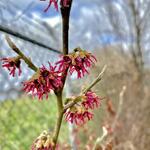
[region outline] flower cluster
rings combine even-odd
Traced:
[[[82,105],[87,109],[94,109],[95,107],[99,107],[100,103],[100,99],[94,92],[90,91],[89,91],[83,96],[85,96],[83,100]]]
[[[47,12],[51,5],[54,4],[55,9],[58,11],[58,0],[49,0],[49,4],[48,5],[44,11]],[[66,7],[68,7],[68,4],[70,0],[60,0],[60,2],[61,6]],[[47,1],[45,0],[39,0],[42,1]]]
[[[85,107],[83,107],[79,105],[80,106],[77,105],[73,106],[74,107],[68,109],[65,113],[65,117],[66,121],[71,122],[69,123],[74,123],[78,125],[81,125],[85,123],[93,118],[93,114],[85,109],[83,108]]]
[[[81,125],[85,123],[93,118],[93,114],[88,110],[93,109],[99,106],[100,104],[100,98],[94,93],[95,92],[89,91],[83,95],[78,97],[73,100],[78,102],[73,106],[72,107],[67,109],[65,113],[65,117],[68,122],[78,124],[76,125]]]
[[[53,150],[54,143],[52,138],[51,137],[50,133],[46,132],[48,131],[42,131],[44,132],[40,134],[40,135],[35,141],[32,145],[31,150]]]
[[[59,70],[63,71],[69,68],[69,71],[72,76],[73,72],[77,72],[77,77],[79,78],[83,77],[87,72],[88,74],[88,72],[87,68],[91,67],[93,63],[94,64],[97,61],[95,57],[90,53],[89,53],[86,51],[79,48],[76,48],[74,52],[70,54],[63,56],[62,55],[62,59],[56,63],[58,65],[59,63]]]
[[[2,67],[3,67],[8,69],[10,73],[8,73],[14,77],[15,75],[16,69],[18,69],[18,75],[20,76],[22,71],[21,70],[20,66],[21,62],[20,58],[21,60],[20,56],[16,56],[18,57],[7,58],[3,58],[1,59],[2,63]]]
[[[53,67],[50,63],[49,65],[49,69],[48,69],[44,66],[39,69],[32,77],[30,80],[26,81],[23,83],[24,89],[27,93],[31,92],[33,96],[38,96],[39,99],[42,99],[45,94],[47,99],[48,97],[49,92],[53,90],[54,91],[62,86],[61,75],[59,71],[56,71],[56,66]]]

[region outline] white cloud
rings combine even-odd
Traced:
[[[23,9],[23,8],[27,7],[30,3],[39,1],[37,0],[10,0],[11,2],[12,3],[19,7]],[[6,0],[4,0],[4,1],[5,1]]]
[[[44,21],[51,25],[51,27],[54,27],[59,24],[61,20],[60,16],[54,16],[56,17],[44,18],[43,21]]]

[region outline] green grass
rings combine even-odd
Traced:
[[[37,99],[33,100],[32,98],[26,97],[22,97],[16,100],[8,100],[0,103],[0,150],[29,150],[32,143],[35,138],[44,130],[48,130],[53,131],[54,123],[55,125],[57,111],[56,106],[56,101],[54,96],[50,96],[49,100],[38,101]],[[59,139],[60,142],[68,141],[67,136],[68,135],[67,126],[65,122],[65,120],[62,125],[61,131]]]

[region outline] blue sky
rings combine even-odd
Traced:
[[[51,17],[59,15],[59,12],[58,12],[54,9],[53,4],[47,13],[43,12],[43,10],[47,7],[48,3],[48,1],[32,0],[28,0],[24,1],[20,0],[16,0],[11,2],[15,3],[21,10],[27,9],[26,8],[27,6],[31,4],[33,5],[28,9],[28,11],[26,13],[27,16],[31,16],[33,14],[31,13],[36,13],[40,15],[40,16],[45,18],[46,17]],[[81,5],[79,5],[75,2],[74,1],[73,5],[72,13],[75,18],[79,12]],[[73,11],[74,10],[79,10],[77,11]]]
[[[46,18],[55,16],[60,15],[59,12],[58,12],[54,9],[53,4],[51,7],[48,12],[45,13],[43,10],[47,7],[48,3],[48,0],[47,1],[33,0],[14,0],[16,1],[10,0],[14,3],[22,10],[26,9],[26,8],[29,4],[33,4],[32,5],[28,10],[26,13],[27,16],[31,17],[32,15],[32,13],[36,13],[40,16]],[[81,8],[85,8],[89,9],[93,7],[94,5],[95,7],[95,4],[91,2],[87,2],[86,0],[74,0],[72,8],[71,15],[75,18],[81,17],[80,16]]]

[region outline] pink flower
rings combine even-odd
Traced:
[[[77,124],[77,125],[81,125],[87,122],[87,121],[92,119],[93,118],[93,114],[89,111],[89,109],[93,109],[99,106],[100,104],[100,99],[94,92],[90,91],[89,91],[84,94],[80,96],[76,97],[68,98],[68,100],[67,104],[74,102],[76,103],[72,106],[69,107],[71,108],[66,109],[65,113],[65,117],[66,121]]]
[[[86,73],[88,73],[87,67],[88,68],[89,68],[96,62],[96,58],[90,53],[89,53],[84,50],[82,50],[79,48],[75,49],[75,52],[72,53],[61,57],[63,58],[55,64],[59,65],[59,70],[64,71],[68,68],[71,75],[75,72],[77,72],[77,77],[79,78],[83,77]]]
[[[18,75],[20,76],[22,71],[21,70],[20,65],[21,63],[20,58],[21,60],[20,56],[16,56],[18,57],[6,58],[2,58],[1,61],[3,61],[2,64],[3,62],[2,67],[3,67],[8,69],[10,73],[8,73],[14,77],[15,75],[16,69],[18,69]]]
[[[44,12],[47,12],[51,5],[53,3],[56,10],[58,11],[58,7],[57,0],[49,0],[49,4],[48,5],[45,9]],[[43,0],[43,1],[44,1],[45,0]]]
[[[61,72],[60,71],[56,71],[56,66],[53,67],[49,62],[49,69],[48,71],[44,65],[41,69],[40,67],[41,74],[43,77],[43,78],[45,81],[46,86],[50,89],[54,90],[62,86],[62,80],[61,82],[62,77],[61,76]]]
[[[48,69],[44,66],[37,71],[32,77],[30,80],[26,81],[23,83],[24,89],[24,91],[28,93],[29,92],[31,92],[33,96],[38,96],[39,99],[42,99],[45,94],[47,99],[48,97],[49,92],[53,90],[54,91],[62,86],[61,76],[59,71],[55,71],[56,67],[54,67],[49,64],[49,69]]]
[[[78,106],[73,106],[73,108],[68,109],[65,113],[65,117],[66,121],[70,122],[71,123],[75,123],[76,125],[80,125],[85,124],[85,123],[93,118],[93,114],[90,112],[86,110],[83,109],[85,108]]]
[[[83,99],[82,105],[87,109],[94,109],[95,107],[99,107],[100,103],[100,99],[94,92],[90,91],[88,91],[84,96],[84,101]]]
[[[57,64],[59,68],[58,69],[63,72],[65,72],[66,69],[68,69],[72,62],[71,57],[70,59],[69,55],[64,55],[66,56],[63,55],[61,56],[62,58],[60,61],[56,62],[56,66]]]
[[[53,144],[53,139],[51,137],[50,133],[46,132],[48,131],[43,131],[43,133],[41,133],[39,137],[36,139],[32,145],[31,150],[53,150],[54,142]]]
[[[51,5],[54,4],[55,9],[58,11],[58,0],[49,0],[49,4],[48,5],[44,11],[47,12]],[[68,2],[71,0],[60,0],[60,4],[64,7],[68,7]],[[42,1],[47,1],[45,0],[39,0]]]

